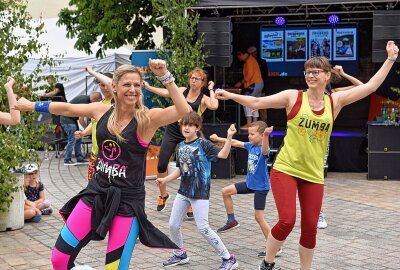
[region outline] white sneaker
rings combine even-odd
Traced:
[[[319,229],[323,229],[327,228],[328,225],[323,212],[320,212],[318,220],[317,227]]]

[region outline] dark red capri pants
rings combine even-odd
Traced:
[[[273,194],[279,217],[278,223],[272,228],[271,233],[274,238],[280,241],[284,241],[293,229],[296,219],[296,194],[298,194],[301,212],[301,228],[300,245],[306,248],[311,249],[315,248],[317,231],[317,223],[322,204],[324,188],[324,184],[318,184],[285,174],[272,168],[270,175],[270,180]]]

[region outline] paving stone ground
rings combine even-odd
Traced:
[[[366,173],[337,173],[329,172],[326,181],[323,209],[327,217],[328,227],[318,231],[317,246],[313,263],[313,269],[348,269],[352,270],[365,269],[400,269],[400,181],[371,181],[366,179]],[[47,197],[52,201],[55,211],[52,216],[43,216],[41,223],[26,223],[23,229],[0,233],[0,269],[5,270],[41,270],[52,269],[50,260],[51,250],[56,240],[63,223],[57,211],[66,201],[86,185],[86,166],[63,166],[63,159],[57,158],[51,151],[50,159],[42,162],[41,169],[41,178],[45,185]],[[257,269],[261,259],[257,257],[257,252],[263,249],[265,242],[253,214],[253,195],[238,195],[234,197],[235,214],[241,225],[238,229],[220,235],[230,252],[235,254],[239,263],[239,269]],[[198,232],[194,221],[184,221],[182,232],[190,260],[190,264],[174,267],[178,269],[191,269],[195,270],[218,269],[220,259]],[[168,223],[171,207],[180,181],[173,181],[168,187],[171,197],[168,201],[166,210],[162,212],[155,211],[158,188],[151,180],[146,180],[146,209],[149,219],[164,232],[168,234]],[[212,228],[216,230],[225,222],[226,216],[220,191],[223,186],[243,180],[244,176],[239,175],[232,179],[215,179],[212,184],[209,221]],[[141,270],[162,269],[162,261],[171,256],[168,251],[149,249],[137,243],[131,262],[130,269]],[[284,245],[282,256],[276,259],[276,263],[284,269],[299,269],[299,257],[297,251],[300,215],[298,209],[296,226]],[[76,263],[89,265],[96,269],[104,269],[106,241],[89,243],[78,256]],[[272,226],[278,218],[271,192],[267,198],[267,206],[265,212],[266,219]]]

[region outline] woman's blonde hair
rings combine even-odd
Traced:
[[[107,124],[107,128],[114,134],[116,135],[117,139],[121,142],[125,142],[127,139],[123,138],[118,128],[117,122],[118,122],[120,115],[120,111],[118,98],[115,91],[113,91],[114,102],[115,100],[114,106],[115,108],[111,114]],[[137,131],[139,134],[143,134],[146,125],[148,124],[149,120],[145,113],[148,109],[144,106],[143,102],[140,91],[140,96],[135,104],[135,108],[133,117],[136,119],[138,127],[137,126]],[[120,80],[122,76],[128,73],[137,73],[140,77],[140,83],[142,86],[143,78],[143,74],[140,69],[134,66],[130,65],[121,65],[114,73],[113,78],[113,82],[116,86]]]

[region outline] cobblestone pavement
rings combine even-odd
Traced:
[[[318,231],[318,241],[313,263],[313,269],[372,269],[400,269],[400,181],[366,181],[366,173],[328,173],[323,208],[328,220],[328,228]],[[51,269],[50,254],[63,223],[57,211],[70,197],[74,195],[86,185],[86,166],[64,166],[62,158],[55,158],[54,153],[50,153],[50,160],[44,161],[41,166],[41,178],[45,185],[47,196],[51,200],[56,211],[50,216],[44,216],[41,222],[35,224],[29,223],[21,230],[0,232],[0,269],[5,270],[13,269],[20,270],[26,269],[35,270]],[[263,249],[265,242],[262,234],[253,216],[253,195],[240,195],[234,197],[235,213],[241,225],[238,229],[220,235],[230,252],[236,255],[240,269],[257,269],[261,259],[257,257],[257,252]],[[217,269],[221,261],[205,240],[200,236],[193,221],[187,220],[183,225],[184,240],[191,262],[183,266],[177,266],[176,269]],[[163,231],[168,234],[168,223],[170,210],[180,181],[173,181],[168,187],[171,197],[168,201],[166,210],[160,213],[155,210],[158,187],[149,179],[146,183],[147,196],[146,201],[146,210],[150,220]],[[214,230],[224,224],[226,216],[220,191],[223,186],[243,180],[245,176],[238,176],[233,179],[214,180],[212,184],[209,221]],[[161,269],[162,261],[171,256],[168,251],[152,250],[137,243],[131,262],[130,269]],[[276,263],[284,269],[299,269],[299,257],[297,251],[297,245],[299,237],[299,210],[296,226],[284,245],[282,256],[276,259]],[[104,269],[105,241],[88,243],[77,258],[77,264],[87,264],[96,269]],[[265,216],[271,225],[276,222],[277,216],[271,192],[267,198]]]

